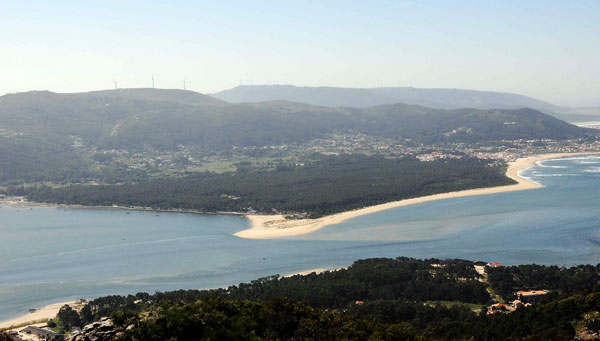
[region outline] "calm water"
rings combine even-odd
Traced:
[[[81,297],[92,298],[103,295],[161,291],[185,288],[205,288],[225,286],[274,274],[287,274],[312,268],[345,266],[360,258],[409,256],[423,258],[436,257],[480,259],[508,264],[530,263],[567,265],[600,262],[600,157],[578,157],[569,159],[546,161],[531,169],[524,171],[522,175],[544,184],[545,188],[527,191],[445,200],[398,208],[356,218],[305,236],[276,240],[244,240],[231,235],[236,231],[250,227],[244,218],[232,216],[209,216],[177,213],[127,212],[119,210],[104,210],[0,207],[0,320],[20,315],[30,308]]]

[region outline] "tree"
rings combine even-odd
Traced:
[[[64,330],[69,330],[74,327],[82,327],[83,325],[78,313],[74,310],[68,305],[64,305],[58,312],[57,316]]]

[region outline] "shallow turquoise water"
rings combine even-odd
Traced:
[[[274,274],[287,274],[312,268],[345,266],[360,258],[399,256],[480,259],[508,264],[530,263],[567,265],[600,262],[600,157],[580,157],[546,162],[522,173],[547,187],[535,190],[451,199],[398,208],[359,217],[308,235],[277,240],[246,240],[235,237],[232,233],[250,227],[246,219],[234,216],[216,216],[173,213],[127,212],[119,210],[106,210],[0,207],[0,320],[19,315],[34,307],[81,297],[92,298],[103,295],[161,291],[185,288],[206,288],[230,285]]]

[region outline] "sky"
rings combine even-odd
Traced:
[[[33,90],[48,90],[58,92],[76,92],[113,88],[115,80],[120,88],[151,87],[153,76],[157,88],[183,88],[184,80],[188,90],[210,93],[245,84],[286,84],[303,86],[377,87],[384,86],[407,86],[427,88],[456,88],[519,93],[560,105],[577,106],[600,106],[600,0],[441,1],[335,1],[287,0],[271,1],[149,1],[85,1],[14,1],[0,0],[0,94]]]

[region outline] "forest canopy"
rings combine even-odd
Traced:
[[[75,185],[54,189],[44,186],[38,187],[27,196],[29,200],[40,202],[105,206],[139,206],[157,209],[186,209],[207,212],[229,211],[242,212],[253,210],[264,213],[283,212],[308,212],[310,216],[319,216],[397,200],[466,189],[512,184],[514,181],[506,177],[502,167],[491,167],[487,161],[473,158],[456,159],[421,162],[414,158],[391,159],[380,156],[341,156],[337,157],[326,157],[312,164],[277,168],[273,171],[261,171],[253,172],[242,169],[237,172],[224,174],[204,173],[183,178],[165,179],[118,185],[85,186]]]
[[[285,277],[276,275],[221,289],[203,290],[182,290],[152,294],[142,293],[125,296],[108,296],[91,300],[81,311],[78,317],[65,314],[66,323],[86,324],[107,316],[111,316],[123,340],[143,340],[225,338],[302,339],[308,338],[333,339],[454,340],[540,339],[573,340],[576,330],[597,330],[600,325],[600,267],[589,265],[567,268],[530,265],[487,268],[491,276],[487,282],[474,269],[472,261],[431,259],[422,260],[400,257],[395,259],[381,258],[360,260],[345,269]],[[488,290],[503,287],[507,289],[501,297],[508,300],[515,290],[544,288],[551,291],[546,297],[530,306],[522,306],[510,313],[486,315],[486,306],[496,302]],[[505,283],[512,276],[515,282]]]

